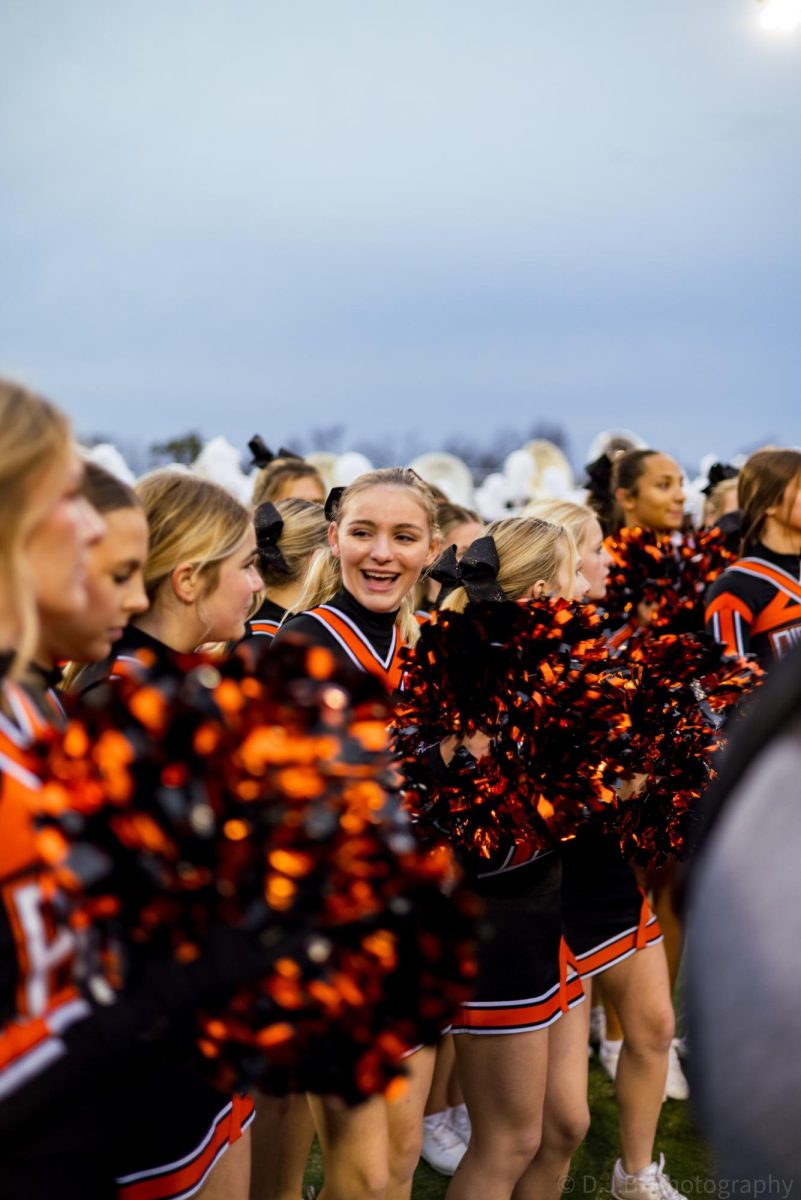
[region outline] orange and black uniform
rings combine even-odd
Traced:
[[[287,610],[267,598],[254,616],[246,622],[246,632],[243,640],[261,638],[271,640],[276,635]]]
[[[298,635],[311,644],[324,646],[351,666],[375,675],[383,681],[389,692],[395,691],[400,685],[402,676],[402,654],[403,646],[396,623],[397,612],[377,613],[365,608],[347,590],[342,589],[327,603],[289,618],[276,636],[276,642],[289,635]]]
[[[801,645],[801,556],[776,553],[762,544],[756,544],[750,553],[727,568],[706,592],[706,629],[733,654],[754,653],[765,668],[784,656],[795,646]]]

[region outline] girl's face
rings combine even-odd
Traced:
[[[586,598],[592,601],[602,600],[606,594],[609,569],[612,560],[604,546],[603,535],[599,522],[594,517],[585,524],[583,535],[578,546],[581,563],[581,572],[588,584]]]
[[[574,570],[572,566],[571,555],[566,551],[563,556],[562,562],[557,579],[556,587],[550,591],[551,596],[571,600],[581,600],[587,595],[590,585],[582,570],[582,559],[577,556]]]
[[[290,499],[300,499],[324,504],[326,498],[319,480],[312,476],[299,476],[286,481],[272,503]]]
[[[444,539],[445,546],[456,545],[456,559],[461,559],[465,552],[474,541],[483,536],[485,527],[480,522],[466,521],[453,527]]]
[[[329,544],[334,555],[340,560],[343,585],[359,603],[373,612],[394,612],[416,583],[422,570],[432,562],[438,550],[438,543],[433,541],[426,511],[411,489],[389,484],[378,484],[357,494],[349,500],[338,524],[333,522],[329,529]]]
[[[42,513],[27,539],[26,557],[33,580],[37,604],[42,616],[74,616],[85,607],[87,596],[87,575],[90,547],[99,541],[105,530],[104,521],[82,493],[83,465],[76,452],[72,450],[65,460],[52,468],[38,486],[32,499]]]
[[[772,517],[774,521],[786,528],[789,533],[794,534],[801,533],[801,475],[788,484],[784,492],[781,504],[768,509],[766,515]]]
[[[238,640],[245,634],[245,623],[252,611],[254,596],[264,588],[257,568],[256,533],[252,522],[239,548],[221,562],[218,581],[214,590],[198,602],[198,613],[204,628],[201,641],[211,643]]]
[[[643,461],[643,471],[630,492],[619,488],[616,497],[624,513],[625,523],[628,527],[638,526],[660,532],[670,532],[680,529],[683,523],[685,495],[682,470],[676,462],[667,455],[657,453],[647,456]]]

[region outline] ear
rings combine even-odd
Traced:
[[[335,521],[332,521],[328,528],[328,545],[334,557],[339,559],[340,555],[340,551],[338,531],[338,527]]]
[[[429,566],[438,558],[442,551],[442,539],[438,537],[433,539],[428,553],[424,562],[424,569]]]
[[[170,583],[173,593],[180,603],[187,605],[194,604],[198,599],[200,587],[195,565],[191,563],[182,563],[171,572]]]
[[[547,592],[547,586],[544,580],[540,579],[535,582],[531,590],[530,595],[530,599],[540,599]]]
[[[635,499],[628,489],[620,488],[615,489],[615,499],[620,508],[624,511],[631,511],[635,506]]]

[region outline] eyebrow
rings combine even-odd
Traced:
[[[421,531],[424,526],[409,522],[409,523],[404,522],[391,526],[394,531],[406,530]],[[376,522],[369,519],[351,518],[348,524],[368,526],[371,528],[376,528]]]

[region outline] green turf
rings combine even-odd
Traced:
[[[594,1059],[590,1066],[590,1100],[592,1123],[587,1139],[574,1157],[570,1181],[565,1191],[579,1200],[596,1196],[606,1199],[614,1161],[618,1157],[617,1110],[612,1083]],[[689,1106],[686,1102],[667,1101],[663,1108],[656,1140],[656,1151],[665,1154],[667,1170],[674,1184],[689,1198],[705,1195],[705,1185],[711,1178],[710,1156],[693,1124]],[[446,1193],[448,1180],[421,1163],[416,1172],[412,1196],[414,1200],[440,1200]],[[322,1181],[322,1165],[316,1142],[307,1169],[306,1182],[320,1188]]]

